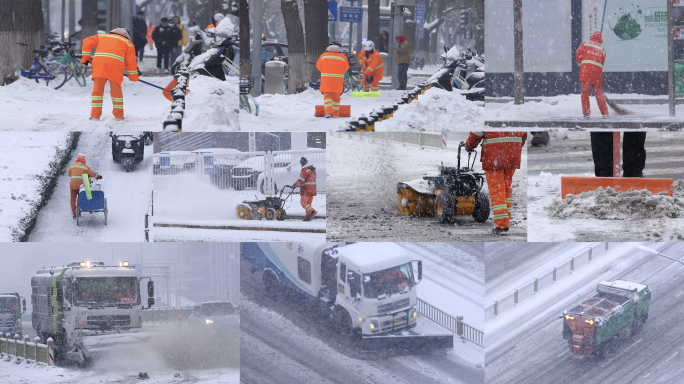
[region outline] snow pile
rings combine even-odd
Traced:
[[[386,121],[376,124],[376,128],[392,131],[404,130],[436,131],[438,132],[459,130],[468,131],[476,127],[481,127],[484,123],[484,109],[469,101],[462,95],[456,92],[451,92],[432,87],[410,104],[400,106],[395,115]]]
[[[679,218],[684,212],[684,180],[676,180],[673,185],[673,195],[669,196],[664,192],[654,194],[647,190],[632,191],[619,193],[610,187],[605,190],[601,188],[594,191],[584,192],[577,195],[567,195],[564,200],[558,198],[554,200],[548,208],[550,217],[563,219],[572,218],[582,219],[593,218],[604,220],[622,220],[660,218],[666,217],[673,218]]]
[[[224,33],[230,36],[236,35],[237,33],[236,23],[239,22],[238,18],[232,15],[228,15],[222,19],[219,23],[216,28],[216,33]]]
[[[19,241],[32,227],[40,205],[45,203],[55,186],[56,178],[62,175],[62,161],[71,154],[72,135],[68,133],[43,133],[5,132],[0,143],[0,241]]]
[[[196,76],[190,80],[188,87],[191,91],[186,98],[185,114],[182,125],[185,130],[222,131],[239,131],[238,108],[239,97],[238,93],[237,78],[228,77],[225,82],[209,76]]]

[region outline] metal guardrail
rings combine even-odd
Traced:
[[[594,246],[576,256],[573,257],[556,267],[494,302],[493,304],[485,307],[485,322],[490,320],[521,302],[531,297],[540,291],[550,286],[557,281],[567,276],[577,269],[591,262],[608,251],[621,243],[610,243],[606,242]]]
[[[454,317],[446,313],[426,302],[418,298],[417,301],[417,307],[418,313],[436,323],[451,331],[459,336],[484,348],[484,332],[477,329],[463,322],[463,316],[458,316]]]
[[[40,338],[36,336],[33,343],[31,342],[29,336],[25,335],[22,342],[19,335],[15,334],[13,338],[8,332],[4,337],[0,337],[0,360],[11,360],[13,356],[17,358],[19,363],[23,360],[27,362],[33,362],[39,364],[44,364],[50,366],[54,366],[54,345],[52,337],[47,339],[47,344],[40,344]]]
[[[185,321],[192,312],[192,308],[172,308],[168,309],[152,309],[141,311],[141,318],[143,322],[162,322],[181,321]]]
[[[430,147],[442,149],[446,149],[447,139],[447,133],[435,133],[413,132],[406,132],[401,131],[397,132],[351,132],[364,138],[368,138],[380,140],[386,140],[423,147]]]
[[[301,169],[299,161],[301,157],[306,157],[317,169],[317,180],[319,193],[325,193],[326,161],[324,149],[309,149],[300,151],[244,152],[228,149],[221,150],[198,150],[190,152],[178,151],[154,154],[153,169],[153,179],[156,191],[167,191],[182,192],[185,187],[174,178],[168,176],[185,175],[195,175],[200,180],[221,189],[234,191],[255,190],[264,194],[271,195],[284,186],[294,184],[299,177]],[[186,184],[196,183],[197,181],[185,180]]]

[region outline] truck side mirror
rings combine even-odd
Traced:
[[[148,300],[148,308],[151,308],[154,304],[155,303],[155,299],[153,297],[149,297]]]
[[[22,298],[22,305],[23,309],[22,307],[24,313],[25,313],[27,308],[26,307],[26,299],[24,298]]]
[[[417,264],[417,268],[414,268],[414,270],[417,269],[417,279],[415,279],[415,283],[418,284],[422,279],[422,261],[420,260],[415,260],[411,262],[413,263],[411,264]]]
[[[148,292],[148,297],[154,298],[154,283],[151,279],[149,282],[148,280],[148,284],[147,288]]]

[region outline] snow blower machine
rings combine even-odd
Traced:
[[[244,201],[236,207],[238,218],[246,220],[260,220],[264,218],[271,220],[275,219],[279,221],[282,221],[286,219],[286,211],[284,208],[285,203],[292,195],[296,187],[285,185],[276,196],[267,196],[264,200],[250,201]],[[290,189],[289,193],[284,199],[282,196],[286,188]]]
[[[427,175],[420,179],[407,182],[397,182],[397,197],[396,204],[399,211],[405,216],[435,216],[440,223],[454,222],[455,215],[471,215],[478,222],[485,222],[490,216],[490,201],[488,193],[481,190],[484,184],[484,172],[475,172],[473,168],[477,155],[477,151],[468,151],[468,159],[466,167],[461,168],[461,150],[466,144],[461,142],[458,148],[458,162],[457,167],[446,167],[442,164],[439,169],[439,175]]]

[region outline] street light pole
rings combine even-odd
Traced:
[[[261,38],[262,32],[263,8],[263,0],[252,0],[252,7],[249,8],[252,12],[253,29],[252,38],[252,75],[255,85],[251,92],[253,97],[257,97],[261,95],[261,60],[262,42]]]
[[[668,47],[668,87],[669,109],[669,116],[674,117],[675,115],[675,109],[674,64],[674,17],[673,0],[667,0],[667,31],[668,35],[667,39]]]

